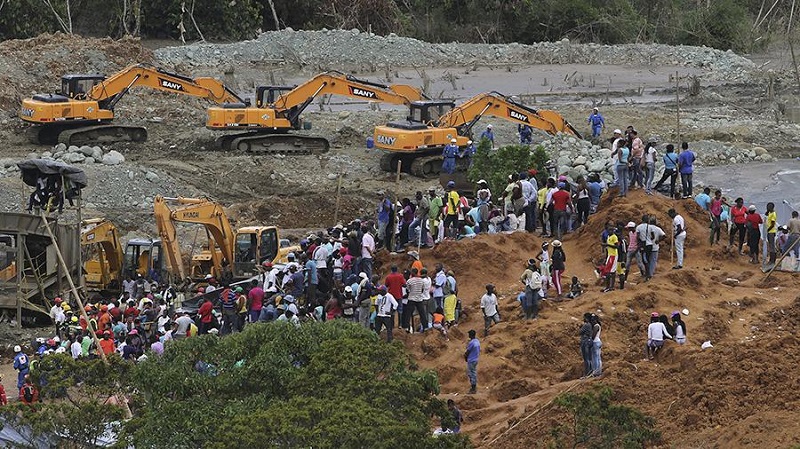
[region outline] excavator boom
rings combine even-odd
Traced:
[[[132,141],[144,141],[147,137],[146,130],[142,127],[108,125],[114,118],[114,107],[133,87],[146,87],[156,90],[198,97],[220,104],[244,104],[244,100],[218,80],[206,77],[192,78],[176,74],[144,64],[135,64],[107,77],[95,74],[70,74],[62,76],[62,90],[56,94],[39,94],[22,101],[19,117],[24,121],[36,125],[29,130],[32,143],[52,144],[59,142],[78,145],[97,142]]]
[[[90,219],[83,222],[84,227],[81,232],[81,247],[88,247],[95,246],[94,256],[85,262],[86,280],[87,287],[93,290],[101,290],[114,283],[118,285],[122,271],[123,259],[124,255],[117,228],[113,223],[105,219]]]
[[[218,146],[222,149],[234,149],[244,151],[302,154],[325,152],[330,148],[326,139],[285,133],[303,128],[301,115],[313,101],[321,95],[338,95],[370,101],[401,105],[408,105],[412,102],[428,98],[420,89],[406,85],[386,85],[363,80],[335,71],[330,71],[318,75],[300,85],[290,89],[280,87],[281,94],[272,98],[272,94],[280,88],[259,87],[254,107],[209,107],[208,112],[207,128],[214,130],[238,130],[247,129],[248,133],[228,135],[218,139]]]

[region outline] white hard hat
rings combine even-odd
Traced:
[[[22,351],[21,347],[19,345],[15,345],[14,348],[13,347],[15,353],[18,353]]]
[[[488,125],[487,126],[488,130],[489,129],[493,128],[493,126],[494,125],[490,124]]]
[[[473,144],[473,141],[472,140],[468,140],[467,143],[468,145]]]
[[[211,274],[207,274],[205,277],[206,281],[207,280],[212,278],[212,275]]]
[[[457,139],[453,138],[451,139],[451,143],[456,143],[457,141]]]
[[[614,134],[622,134],[622,131],[619,129],[615,129],[614,132]]]
[[[298,315],[299,313],[299,311],[297,307],[294,303],[289,304],[289,305],[287,310],[291,311],[293,314]]]

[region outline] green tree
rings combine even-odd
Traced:
[[[549,158],[544,149],[540,146],[533,150],[525,145],[512,145],[503,147],[492,151],[490,141],[483,139],[479,144],[473,161],[473,165],[468,172],[468,177],[471,182],[476,182],[481,179],[486,180],[492,192],[500,192],[507,186],[507,179],[510,174],[523,172],[533,168],[540,172],[545,172],[545,163]]]
[[[612,389],[602,386],[595,391],[579,394],[567,393],[556,398],[554,404],[572,415],[570,423],[557,426],[551,432],[553,439],[550,446],[557,448],[567,447],[596,449],[641,448],[647,445],[659,443],[661,439],[660,433],[654,429],[655,420],[632,407],[614,403]]]
[[[440,448],[467,447],[469,443],[465,436],[433,438],[430,431],[431,416],[446,416],[445,405],[434,396],[439,390],[436,373],[416,370],[401,345],[385,344],[372,332],[350,323],[337,321],[304,325],[298,328],[284,323],[258,324],[247,326],[244,331],[221,339],[215,336],[203,336],[171,343],[162,357],[152,357],[137,366],[132,375],[132,385],[140,394],[134,418],[126,423],[125,439],[138,448],[203,447],[215,448],[238,447],[390,448],[395,447]]]

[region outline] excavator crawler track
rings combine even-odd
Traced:
[[[330,145],[327,139],[320,137],[307,136],[294,134],[243,133],[224,136],[216,139],[216,144],[220,149],[230,151],[238,151],[257,154],[274,154],[297,155],[322,154],[329,151]]]
[[[58,142],[68,145],[73,145],[77,146],[101,143],[128,142],[143,142],[147,140],[147,131],[145,127],[114,125],[98,125],[96,126],[81,127],[62,131],[58,136]]]

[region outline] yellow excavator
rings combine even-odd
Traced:
[[[403,105],[426,98],[422,91],[414,87],[406,85],[386,85],[359,79],[339,72],[329,71],[318,75],[296,87],[280,86],[262,86],[257,88],[254,106],[225,105],[208,108],[207,129],[219,131],[246,131],[223,136],[217,139],[217,147],[226,150],[231,149],[250,152],[296,154],[324,153],[329,150],[329,142],[325,138],[293,134],[289,131],[304,129],[301,113],[319,96],[328,94],[345,96],[369,101]]]
[[[299,251],[299,247],[292,247],[279,238],[278,228],[273,226],[251,226],[241,228],[234,232],[224,209],[220,204],[205,198],[169,198],[158,195],[154,201],[154,214],[158,231],[164,245],[167,267],[171,274],[181,279],[191,278],[198,281],[208,274],[220,279],[229,269],[234,280],[246,279],[257,274],[257,266],[265,261],[276,262],[285,262],[289,252]],[[202,224],[208,235],[208,247],[191,258],[191,270],[187,271],[184,265],[175,223],[185,223]]]
[[[34,125],[28,130],[31,143],[52,145],[59,142],[69,145],[81,145],[102,142],[112,142],[125,141],[142,142],[147,139],[147,131],[145,127],[116,125],[110,124],[115,117],[114,108],[123,97],[134,87],[147,87],[152,89],[203,98],[218,104],[228,104],[244,107],[246,102],[217,79],[205,77],[192,78],[172,73],[144,64],[135,64],[107,77],[99,74],[67,74],[61,77],[61,91],[53,94],[38,94],[22,101],[19,118]]]
[[[81,232],[81,246],[85,251],[84,259],[85,283],[88,291],[98,291],[106,289],[119,289],[121,280],[124,256],[123,249],[116,226],[110,221],[102,218],[84,220]]]
[[[559,133],[567,133],[580,138],[580,133],[560,114],[551,110],[536,109],[518,102],[509,97],[497,92],[490,92],[477,95],[457,107],[453,101],[415,101],[411,103],[407,120],[402,122],[391,122],[386,125],[375,127],[374,140],[376,148],[386,151],[381,160],[381,168],[387,171],[395,171],[398,163],[402,163],[402,168],[413,175],[421,177],[438,177],[442,162],[441,152],[445,145],[456,139],[458,147],[464,147],[471,138],[473,128],[482,117],[491,116],[540,130],[552,135]]]

